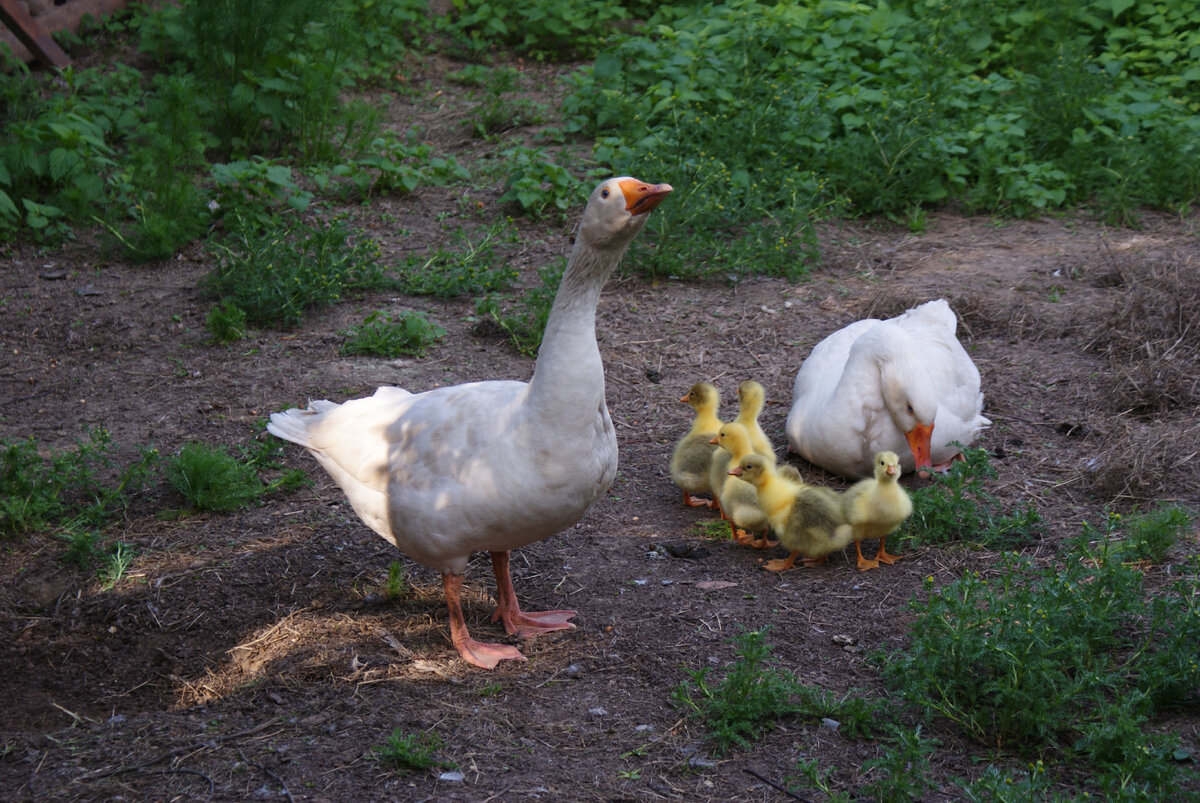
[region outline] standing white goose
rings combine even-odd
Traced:
[[[936,464],[945,464],[959,455],[952,443],[971,444],[990,420],[983,416],[979,371],[956,338],[956,316],[943,298],[925,303],[889,320],[866,319],[846,326],[821,341],[800,368],[795,381],[792,406],[786,426],[790,448],[814,464],[848,478],[872,476],[875,454],[884,450],[899,453],[904,471],[929,470]]]
[[[501,620],[509,634],[529,635],[571,628],[574,611],[521,612],[509,574],[509,551],[552,535],[576,523],[607,490],[617,471],[617,442],[606,404],[604,370],[595,335],[595,313],[602,288],[651,212],[673,189],[624,176],[603,181],[590,195],[547,324],[531,381],[485,381],[432,389],[417,395],[396,387],[380,387],[373,396],[340,403],[313,400],[307,408],[272,414],[268,431],[307,448],[341,488],[364,523],[416,561],[442,572],[453,644],[466,662],[491,670],[503,659],[526,660],[515,647],[471,639],[461,608],[461,587],[469,556],[476,551],[490,551],[497,584],[497,609],[492,621]]]

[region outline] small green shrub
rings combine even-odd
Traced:
[[[429,731],[413,735],[404,734],[402,728],[396,727],[388,737],[385,744],[372,747],[371,751],[377,761],[398,771],[402,774],[437,767],[454,766],[453,762],[449,762],[437,759],[434,754],[443,747],[443,742],[437,734]]]
[[[951,720],[979,743],[1029,756],[1055,751],[1090,762],[1107,790],[1173,789],[1182,768],[1172,763],[1174,741],[1150,723],[1154,715],[1167,709],[1200,705],[1200,666],[1193,647],[1200,634],[1199,587],[1194,573],[1150,594],[1140,573],[1125,563],[1117,528],[1119,520],[1110,516],[1106,530],[1089,528],[1064,552],[1058,565],[1046,566],[1007,552],[993,578],[971,573],[940,589],[927,580],[924,598],[909,603],[916,615],[907,647],[887,657],[875,656],[887,684],[930,716]]]
[[[817,722],[827,718],[842,720],[842,730],[852,735],[872,733],[888,720],[882,705],[864,699],[848,697],[839,701],[823,690],[805,685],[792,672],[774,668],[764,630],[744,632],[732,638],[738,658],[727,667],[722,679],[715,683],[710,681],[711,669],[707,667],[689,672],[689,679],[680,684],[671,695],[673,703],[704,723],[717,754],[724,754],[734,747],[747,748],[777,721],[793,716]]]
[[[342,355],[360,355],[393,358],[404,356],[421,356],[428,346],[443,336],[446,332],[443,328],[431,322],[421,313],[413,312],[394,317],[382,311],[377,311],[368,315],[357,329],[342,333],[348,338],[341,348]]]
[[[1121,550],[1128,560],[1145,560],[1155,564],[1164,563],[1169,549],[1178,542],[1180,535],[1191,523],[1192,517],[1190,512],[1178,506],[1165,504],[1152,511],[1144,513],[1135,513],[1125,518],[1122,525],[1127,540]]]
[[[350,288],[378,286],[382,280],[382,271],[377,262],[378,246],[369,239],[351,240],[349,231],[341,220],[326,223],[319,221],[288,234],[236,230],[223,240],[210,246],[217,265],[204,280],[220,299],[241,309],[251,325],[289,328],[298,325],[307,309],[333,304]]]
[[[202,511],[227,512],[247,506],[258,500],[266,491],[254,468],[233,458],[220,448],[199,443],[191,443],[184,446],[176,456],[167,462],[166,475],[171,486],[184,497],[195,510]]]
[[[583,182],[554,160],[542,150],[514,146],[501,155],[515,165],[505,184],[505,191],[499,199],[501,203],[515,203],[524,213],[537,218],[553,215],[562,216],[585,195]]]
[[[245,312],[231,302],[225,301],[213,307],[206,318],[206,327],[216,342],[225,344],[234,342],[245,338],[247,333],[246,318]]]
[[[868,781],[861,790],[872,800],[885,801],[919,801],[923,794],[936,785],[931,777],[930,757],[936,750],[939,740],[922,737],[920,724],[914,729],[892,725],[890,729],[890,739],[885,742],[886,748],[882,756],[865,762],[862,766],[862,772]]]
[[[1017,548],[1029,543],[1036,537],[1041,518],[1031,501],[1014,513],[1004,513],[1001,503],[988,493],[985,482],[997,476],[985,449],[966,448],[961,451],[966,460],[954,462],[946,474],[933,474],[930,484],[911,492],[914,511],[901,532],[901,539],[921,544],[943,544],[966,540],[992,549]]]
[[[34,439],[12,442],[0,439],[0,535],[18,535],[54,526],[97,527],[124,513],[145,484],[158,455],[154,449],[142,448],[138,459],[123,467],[116,467],[112,454],[111,435],[105,430],[98,428],[89,431],[87,441],[77,441],[75,450],[43,458]]]

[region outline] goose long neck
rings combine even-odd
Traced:
[[[593,415],[597,406],[603,404],[604,394],[603,366],[595,334],[596,309],[604,285],[619,261],[624,249],[609,251],[593,249],[577,239],[563,274],[548,318],[530,386],[531,402],[536,405],[547,402],[557,409],[575,409]]]

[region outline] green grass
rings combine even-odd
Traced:
[[[454,766],[453,762],[438,759],[435,755],[443,746],[443,740],[435,733],[428,731],[417,734],[405,734],[402,728],[397,727],[387,736],[385,744],[372,747],[371,751],[376,761],[403,774],[416,771],[421,771],[436,767],[445,767]]]
[[[171,486],[197,511],[229,512],[254,503],[265,493],[265,487],[253,467],[229,455],[221,448],[199,443],[191,443],[184,446],[166,465],[166,475]]]
[[[341,354],[395,358],[403,356],[422,356],[428,346],[446,334],[443,328],[431,322],[422,313],[412,312],[393,317],[382,311],[377,311],[368,315],[360,326],[353,330],[343,333],[347,338],[341,349]]]
[[[411,256],[397,270],[396,286],[403,292],[414,295],[428,295],[443,299],[496,292],[510,288],[519,275],[509,262],[511,248],[519,239],[517,231],[510,220],[504,220],[477,232],[471,232],[459,227],[452,235],[455,247],[438,247],[430,253]]]

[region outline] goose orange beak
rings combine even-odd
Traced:
[[[934,424],[919,424],[905,434],[906,439],[914,457],[917,473],[925,472],[920,476],[926,476],[932,470],[931,455],[931,441]]]
[[[651,184],[633,179],[622,179],[619,183],[627,204],[626,208],[631,214],[636,215],[648,213],[658,206],[665,197],[673,191],[673,187],[667,183]]]

